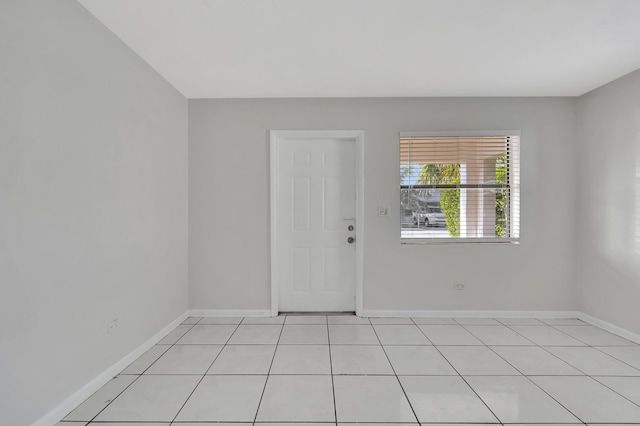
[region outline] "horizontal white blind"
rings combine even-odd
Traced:
[[[477,239],[500,241],[513,241],[519,238],[520,201],[519,196],[520,166],[519,157],[519,134],[484,135],[400,136],[400,153],[402,205],[406,226],[403,225],[402,235],[406,238],[438,239],[442,238]],[[446,232],[421,228],[420,220],[424,221],[427,228],[431,224],[427,215],[417,218],[423,209],[439,205],[446,220]],[[410,212],[413,223],[407,223]]]

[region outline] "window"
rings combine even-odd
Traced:
[[[499,132],[462,132],[400,133],[400,146],[401,239],[403,243],[436,241],[493,242],[517,242],[519,238],[519,186],[520,182],[519,131]]]

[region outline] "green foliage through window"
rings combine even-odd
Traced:
[[[419,184],[460,184],[460,164],[444,163],[442,164],[423,164],[418,180]],[[460,233],[460,189],[444,189],[440,191],[440,203],[448,231],[451,237],[459,237]]]

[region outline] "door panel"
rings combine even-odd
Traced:
[[[347,242],[349,236],[355,237],[355,231],[348,231],[349,224],[355,226],[356,199],[355,174],[355,141],[350,139],[328,138],[306,139],[282,138],[278,148],[277,182],[279,190],[276,202],[278,242],[279,302],[279,311],[353,311],[355,306],[355,245]]]

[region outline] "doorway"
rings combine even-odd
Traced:
[[[362,271],[363,131],[271,131],[271,278],[272,316],[282,312],[359,312],[362,306]]]

